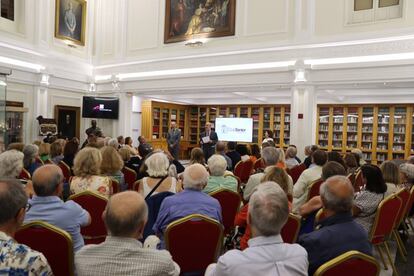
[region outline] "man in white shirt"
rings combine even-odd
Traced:
[[[316,180],[320,179],[322,175],[322,167],[327,161],[327,153],[321,150],[317,150],[312,153],[312,162],[313,166],[306,170],[302,173],[294,186],[293,191],[293,212],[298,213],[301,206],[306,202],[309,192],[310,184]]]
[[[307,253],[304,248],[297,244],[288,244],[284,243],[280,235],[280,231],[286,222],[289,214],[288,201],[285,193],[275,182],[266,182],[258,186],[256,191],[252,195],[249,203],[248,218],[251,228],[252,238],[248,241],[249,247],[243,251],[235,250],[231,250],[219,258],[217,264],[213,264],[208,267],[205,275],[209,276],[234,275],[273,275],[277,276],[294,275],[308,275],[308,266]]]

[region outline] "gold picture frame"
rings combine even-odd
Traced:
[[[56,0],[55,19],[55,37],[59,39],[66,40],[70,41],[78,45],[83,46],[85,45],[86,20],[87,4],[86,0]]]

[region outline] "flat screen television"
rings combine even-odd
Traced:
[[[215,119],[215,130],[218,136],[219,140],[224,141],[247,142],[252,142],[253,132],[253,118],[219,118],[221,117]]]
[[[119,113],[119,98],[113,97],[99,97],[83,96],[82,118],[92,118],[113,119],[118,119]]]

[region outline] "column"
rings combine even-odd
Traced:
[[[295,0],[295,40],[305,40],[310,39],[314,35],[315,27],[315,4],[316,6],[315,0]]]
[[[291,143],[297,146],[299,159],[300,157],[303,161],[304,155],[304,147],[315,143],[316,135],[316,126],[317,104],[317,97],[315,87],[310,85],[298,85],[291,88]]]
[[[44,118],[48,118],[48,108],[50,108],[48,102],[48,95],[49,75],[40,75],[40,80],[38,85],[34,87],[33,108],[33,122],[28,122],[32,124],[32,138],[30,142],[34,142],[32,141],[37,140],[44,138],[41,136],[39,136],[39,122],[35,119],[39,116],[43,116]]]
[[[125,137],[129,136],[132,137],[132,129],[131,125],[132,111],[132,96],[130,93],[122,92],[119,95],[120,102],[119,105],[119,117],[117,127],[114,127],[114,137],[121,135]]]

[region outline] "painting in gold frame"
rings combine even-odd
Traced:
[[[235,34],[235,22],[236,0],[166,0],[166,10],[164,32],[164,43],[170,43],[184,41],[196,38],[214,37],[231,36]]]
[[[55,37],[59,39],[68,40],[76,44],[83,46],[85,45],[85,37],[87,4],[85,0],[56,0],[55,21]]]

